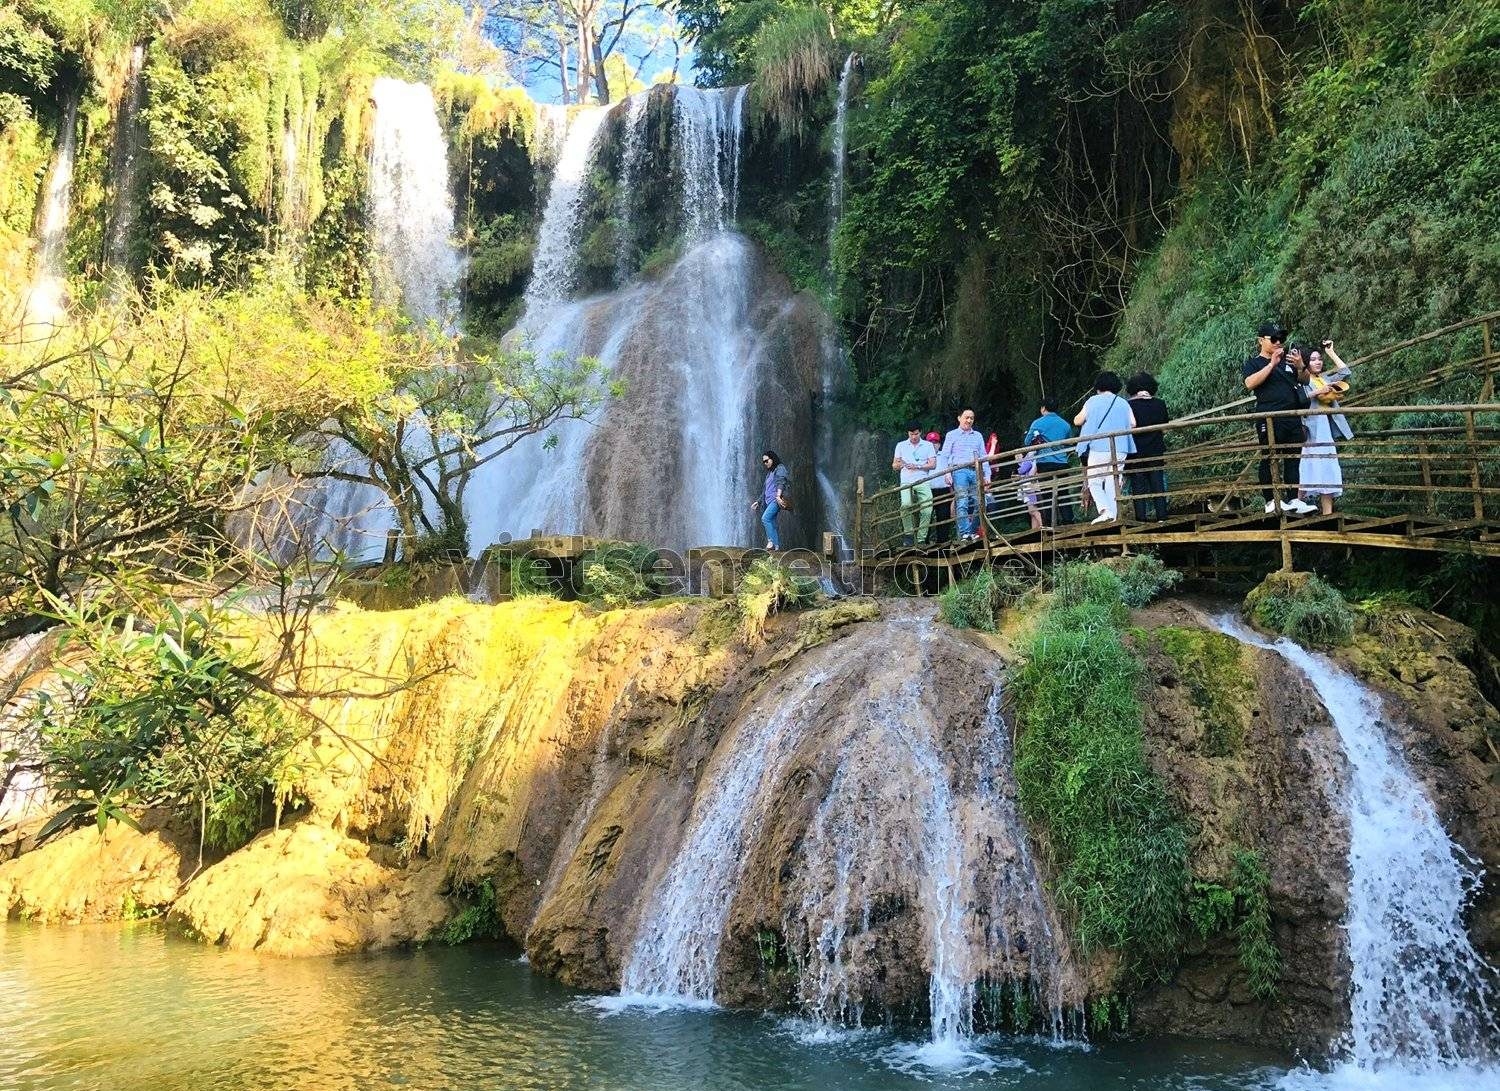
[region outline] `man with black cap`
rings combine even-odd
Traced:
[[[1260,327],[1258,333],[1258,354],[1249,358],[1243,366],[1244,384],[1255,396],[1255,412],[1260,413],[1293,412],[1303,407],[1300,390],[1305,379],[1303,362],[1296,356],[1291,362],[1284,359],[1285,330],[1277,323],[1267,322]],[[1295,514],[1308,514],[1318,509],[1297,498],[1300,448],[1303,441],[1303,424],[1298,416],[1277,416],[1272,419],[1269,437],[1265,418],[1256,422],[1257,439],[1269,451],[1259,464],[1259,477],[1268,515],[1277,512],[1278,497],[1272,486],[1271,444],[1281,449],[1281,487],[1288,499],[1280,498],[1281,511]]]

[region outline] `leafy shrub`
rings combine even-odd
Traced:
[[[468,899],[469,903],[444,925],[436,934],[436,938],[446,945],[455,946],[478,939],[495,939],[504,936],[504,928],[499,916],[496,894],[491,880],[486,879],[476,887],[461,887],[456,893]]]
[[[42,831],[42,840],[86,820],[102,828],[112,819],[135,825],[128,809],[151,806],[174,808],[196,823],[203,846],[236,849],[257,832],[268,801],[281,791],[291,774],[291,754],[298,738],[275,704],[258,689],[252,673],[254,664],[230,645],[211,609],[182,609],[169,601],[162,622],[142,628],[134,618],[88,616],[64,610],[68,628],[60,648],[77,652],[58,673],[65,685],[59,693],[40,693],[31,707],[47,777],[63,806]]]
[[[1207,939],[1229,929],[1234,936],[1241,968],[1245,971],[1251,993],[1260,1000],[1271,1001],[1277,996],[1282,959],[1272,937],[1269,904],[1269,879],[1257,852],[1237,847],[1233,853],[1232,873],[1228,885],[1209,881],[1195,881],[1188,905],[1188,916],[1199,936]]]
[[[1110,581],[1092,572],[1098,566],[1068,565],[1059,570],[1059,594],[1029,642],[1026,663],[1014,681],[1019,727],[1015,765],[1020,801],[1029,820],[1047,831],[1055,865],[1055,895],[1073,917],[1075,936],[1084,950],[1111,948],[1125,951],[1140,966],[1163,966],[1174,956],[1183,917],[1188,880],[1186,828],[1144,756],[1139,661],[1122,639],[1119,599],[1109,601]]]
[[[798,575],[772,558],[764,557],[753,561],[740,583],[736,597],[736,605],[746,642],[752,642],[762,635],[767,618],[786,609],[803,608],[812,604],[820,593],[817,581]]]
[[[1121,582],[1121,598],[1127,607],[1135,609],[1144,607],[1161,594],[1180,583],[1183,577],[1179,571],[1167,568],[1155,554],[1134,554],[1125,562],[1116,566],[1115,570]]]
[[[658,597],[667,588],[667,582],[656,570],[658,552],[647,546],[635,544],[610,544],[585,552],[579,559],[574,569],[579,597],[607,609],[614,609]]]
[[[944,621],[956,628],[993,632],[997,630],[999,613],[1007,606],[1014,604],[1027,589],[1019,578],[1007,570],[986,567],[971,577],[947,588],[940,597],[940,615]]]
[[[1067,607],[1089,604],[1104,608],[1115,622],[1123,622],[1125,615],[1123,599],[1124,587],[1119,575],[1105,564],[1082,561],[1073,561],[1056,566],[1051,573],[1052,589],[1058,606]]]
[[[1350,643],[1354,630],[1354,613],[1338,590],[1314,575],[1274,573],[1246,597],[1245,609],[1255,623],[1266,629],[1283,634],[1307,647],[1330,647]]]

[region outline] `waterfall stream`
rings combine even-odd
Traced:
[[[456,326],[462,263],[454,242],[454,209],[449,183],[447,147],[429,87],[384,77],[375,81],[371,95],[375,106],[370,169],[369,200],[377,298],[389,305],[401,306],[414,319],[435,321],[448,330]]]
[[[791,857],[773,856],[783,894],[780,932],[796,964],[798,999],[815,1039],[859,1027],[891,968],[891,944],[915,943],[913,972],[924,976],[931,1027],[927,1042],[894,1045],[889,1060],[897,1068],[989,1068],[997,1062],[977,1045],[975,1019],[980,985],[991,983],[1028,991],[1060,1037],[1064,1025],[1063,988],[1067,971],[1013,794],[1009,730],[1002,715],[1001,666],[985,661],[973,684],[989,686],[982,717],[971,733],[956,733],[937,719],[928,678],[934,664],[953,652],[948,637],[927,624],[880,623],[831,647],[803,672],[785,679],[737,717],[700,781],[682,841],[642,898],[642,912],[622,973],[621,996],[604,1006],[706,1005],[716,1000],[722,952],[741,887],[761,880],[746,870],[766,845],[793,836]],[[781,827],[785,801],[811,792],[814,808],[800,837]],[[814,753],[838,755],[826,777],[808,764]],[[895,647],[903,664],[887,671],[879,663]],[[898,933],[890,933],[893,905],[900,905]]]
[[[110,176],[111,195],[105,242],[105,264],[108,269],[128,272],[130,235],[134,224],[137,205],[136,181],[140,156],[139,114],[143,99],[145,47],[139,43],[132,48],[128,64],[126,88],[117,113]]]
[[[1475,1089],[1500,1083],[1500,1063],[1493,1044],[1500,1039],[1493,971],[1474,948],[1463,923],[1464,911],[1481,878],[1469,856],[1447,836],[1430,800],[1387,737],[1381,699],[1338,663],[1283,639],[1267,642],[1233,618],[1217,619],[1220,629],[1244,643],[1275,652],[1312,684],[1330,715],[1349,761],[1350,777],[1345,792],[1350,823],[1348,937],[1351,968],[1350,1028],[1338,1064],[1328,1076],[1297,1071],[1287,1078],[1290,1087],[1362,1087]]]
[[[69,101],[65,111],[56,155],[48,177],[38,224],[36,264],[26,308],[27,321],[41,325],[54,325],[63,317],[66,307],[66,243],[71,214],[71,192],[76,149],[78,103],[76,98]]]

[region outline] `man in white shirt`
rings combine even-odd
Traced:
[[[912,422],[908,427],[906,440],[896,445],[892,465],[900,473],[901,491],[900,495],[902,524],[904,532],[903,545],[927,545],[933,509],[932,482],[923,480],[934,473],[937,465],[937,451],[933,444],[922,437],[920,426]]]

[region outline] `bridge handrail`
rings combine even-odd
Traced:
[[[1500,414],[1500,403],[1460,403],[1450,404],[1387,406],[1346,406],[1335,409],[1319,406],[1301,410],[1264,411],[1231,415],[1214,419],[1216,424],[1259,423],[1269,418],[1310,417],[1335,413],[1347,416],[1390,416],[1405,413],[1429,413]],[[1076,436],[1066,440],[1046,441],[1006,450],[944,470],[937,470],[920,480],[886,487],[862,497],[866,504],[911,487],[945,477],[954,470],[975,468],[987,464],[994,468],[1020,462],[1028,454],[1066,452],[1071,458],[1082,438]],[[1198,422],[1185,419],[1163,424],[1092,434],[1086,438],[1090,441],[1109,440],[1122,437],[1191,430]],[[1198,444],[1167,455],[1203,448],[1228,447],[1232,444]]]

